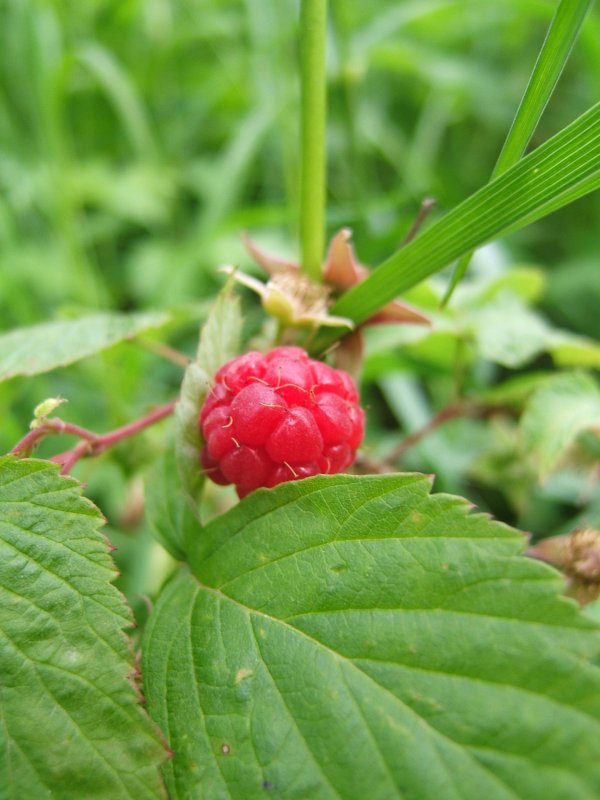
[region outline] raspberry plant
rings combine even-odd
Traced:
[[[531,266],[465,273],[475,249],[550,213],[600,186],[600,112],[598,104],[524,155],[589,9],[588,0],[560,2],[489,183],[421,229],[434,201],[426,198],[398,248],[374,271],[359,262],[342,228],[325,251],[325,53],[327,9],[324,0],[300,0],[301,109],[299,260],[270,256],[247,237],[248,251],[268,275],[264,282],[229,265],[226,285],[210,305],[130,313],[100,312],[0,333],[0,380],[49,374],[27,432],[8,427],[12,447],[0,460],[0,800],[194,798],[412,798],[588,800],[600,793],[600,702],[598,438],[600,427],[600,346],[591,338],[555,327],[533,306],[542,293],[543,276]],[[88,45],[66,55],[53,75],[49,141],[57,142],[56,106],[73,64],[79,62],[107,86],[120,71],[103,50]],[[88,387],[84,402],[65,411],[62,379],[51,373],[101,352],[75,375]],[[104,401],[114,404],[115,428],[101,434],[67,418],[95,420]],[[143,112],[130,104],[125,118],[140,149],[151,148]],[[569,519],[546,530],[555,498],[576,506]],[[143,394],[143,411],[135,420],[123,412],[127,392]],[[111,94],[117,109],[132,101],[132,87],[122,79]],[[364,38],[370,41],[402,14],[425,13],[398,7]],[[219,169],[218,200],[206,218],[212,224],[228,193]],[[485,512],[488,508],[534,532],[536,541]],[[58,206],[64,226],[76,191],[72,185]],[[198,345],[179,334],[202,317]],[[262,309],[233,288],[238,282],[260,295]],[[56,30],[45,6],[38,40]],[[107,226],[88,229],[102,254]],[[86,297],[98,277],[90,270],[80,288]],[[175,270],[161,290],[168,293],[181,277]],[[460,258],[452,277],[435,274]],[[100,511],[84,495],[107,500]],[[132,547],[129,529],[142,531]]]

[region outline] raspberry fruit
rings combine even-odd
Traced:
[[[217,484],[235,484],[239,496],[243,497],[259,487],[272,487],[280,483],[322,473],[333,474],[348,468],[353,462],[364,433],[364,413],[359,405],[356,387],[348,374],[312,359],[299,347],[278,347],[266,354],[251,352],[230,361],[220,368],[199,415],[199,424],[205,444],[200,457],[201,463],[208,476]]]

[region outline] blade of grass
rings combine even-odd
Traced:
[[[110,52],[96,43],[86,43],[76,51],[76,59],[87,68],[97,81],[118,114],[132,146],[140,158],[152,159],[157,150],[143,102],[129,76]]]
[[[565,66],[593,0],[561,0],[550,26],[532,73],[492,174],[492,180],[502,174],[522,157]],[[473,252],[469,252],[462,257],[456,267],[450,283],[442,302],[442,306],[446,305],[451,297],[455,288],[462,279],[472,258]]]
[[[553,137],[498,177],[473,194],[405,247],[391,256],[364,281],[346,292],[331,309],[330,313],[351,318],[356,323],[361,323],[399,294],[444,267],[465,253],[508,232],[515,231],[578,198],[600,186],[600,103],[598,103]],[[320,333],[312,350],[319,352],[329,345],[341,332],[333,331]]]
[[[303,271],[315,281],[320,281],[325,237],[324,227],[326,166],[325,140],[326,110],[326,80],[325,71],[327,0],[302,0],[300,18],[301,105],[301,163],[300,220],[301,262]]]

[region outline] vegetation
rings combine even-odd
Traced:
[[[0,798],[217,798],[234,797],[591,798],[599,792],[600,622],[600,285],[597,260],[600,172],[600,12],[587,0],[422,0],[355,2],[314,0],[88,0],[2,0],[0,135],[0,411],[0,673]],[[293,342],[352,371],[359,379],[368,432],[351,475],[319,476],[258,491],[238,504],[234,491],[202,480],[198,412],[218,367],[240,352]],[[352,286],[334,286],[330,314],[361,328],[358,334],[318,314],[319,328],[273,319],[276,305],[237,284],[265,282],[266,250],[287,261],[289,273],[327,283],[326,246],[344,228],[351,229],[356,259]],[[403,324],[363,325],[401,295]]]

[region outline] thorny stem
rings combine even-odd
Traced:
[[[105,434],[97,434],[73,424],[65,422],[58,418],[51,418],[38,428],[31,431],[12,449],[11,454],[21,456],[29,456],[36,444],[48,435],[65,434],[75,435],[82,440],[72,448],[48,459],[53,462],[61,465],[61,474],[68,474],[74,465],[83,457],[98,455],[108,448],[158,422],[172,413],[177,401],[172,401],[155,409],[140,419]]]

